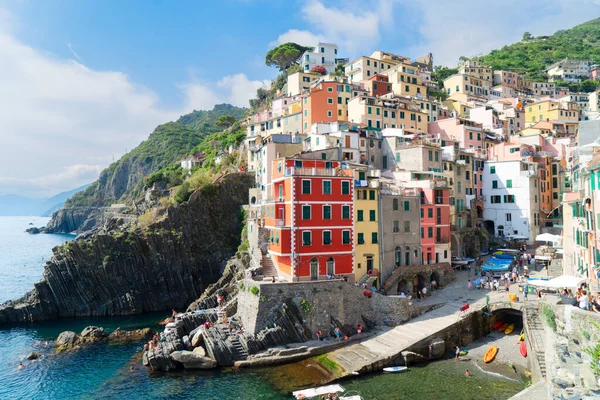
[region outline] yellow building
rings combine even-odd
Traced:
[[[461,74],[456,74],[449,77],[444,80],[444,87],[449,97],[459,101],[466,102],[473,97],[481,99],[489,99],[492,87],[491,85],[491,81],[477,77]]]
[[[491,66],[486,66],[482,65],[478,60],[474,59],[469,59],[471,60],[466,60],[463,64],[459,66],[459,74],[465,75],[487,81],[493,81],[493,72]]]
[[[395,95],[416,97],[419,98],[427,98],[427,87],[423,84],[419,69],[409,64],[401,63],[383,73],[388,76],[389,80],[392,85],[392,90]]]
[[[351,99],[348,104],[348,122],[355,123],[367,127],[371,127],[380,129],[389,128],[404,128],[406,131],[427,133],[428,129],[428,115],[421,111],[420,104],[413,103],[410,99],[402,98],[380,98],[362,95]]]
[[[368,180],[368,169],[365,167],[354,171],[354,179],[359,183],[355,185],[354,208],[354,238],[355,252],[354,261],[355,281],[357,282],[366,277],[369,271],[380,270],[380,247],[381,240],[374,243],[370,240],[372,232],[379,232],[380,228],[379,224],[380,220],[379,211],[379,181],[372,179]],[[376,275],[368,282],[372,284]]]
[[[449,112],[455,112],[455,115],[459,118],[468,118],[470,114],[469,113],[470,107],[466,104],[454,99],[448,99],[444,101],[441,104],[447,108]]]
[[[578,123],[579,119],[579,112],[575,103],[568,103],[551,100],[546,100],[525,106],[525,123],[526,127],[531,127],[541,121],[558,121],[563,122]]]

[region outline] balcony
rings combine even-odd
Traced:
[[[277,227],[281,227],[285,226],[285,221],[282,219],[275,219],[274,222],[274,226]]]
[[[449,238],[444,236],[445,237],[436,237],[435,239],[435,243],[438,244],[445,244],[449,243]]]
[[[535,153],[536,157],[553,157],[552,153],[550,152],[543,151],[539,151]]]
[[[293,167],[285,167],[285,176],[321,176],[325,177],[344,176],[352,176],[352,170],[348,170],[329,168],[315,168]]]

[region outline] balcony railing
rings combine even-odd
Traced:
[[[449,243],[449,241],[448,237],[436,237],[435,242],[437,244],[445,244]]]
[[[350,176],[352,172],[351,170],[346,170],[330,168],[315,168],[293,167],[287,167],[285,170],[285,176],[323,176],[327,177],[342,176]]]

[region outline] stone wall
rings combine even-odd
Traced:
[[[265,328],[272,327],[274,318],[282,308],[284,303],[290,306],[294,305],[300,310],[304,323],[304,328],[309,330],[313,336],[318,329],[324,332],[332,332],[332,327],[338,325],[348,335],[355,333],[354,329],[359,323],[365,328],[384,324],[393,326],[407,321],[429,310],[434,306],[420,307],[408,299],[392,298],[374,292],[371,298],[367,298],[362,288],[350,285],[342,280],[306,282],[261,282],[246,280],[238,295],[238,315],[247,333],[256,334]],[[259,292],[252,294],[252,287],[256,287]]]
[[[401,292],[413,294],[416,292],[415,284],[429,288],[433,277],[439,285],[443,286],[454,280],[456,275],[454,270],[449,263],[440,263],[438,264],[430,264],[407,267],[397,267],[392,274],[384,283],[383,288],[386,294],[391,295],[399,294]]]
[[[551,342],[547,344],[546,360],[549,390],[552,398],[600,398],[600,376],[595,374],[591,364],[599,362],[585,351],[600,345],[600,314],[583,310],[569,305],[555,305],[550,307],[554,313],[556,325],[555,331],[545,322],[547,333],[547,337]],[[544,321],[544,314],[543,310],[541,316]]]

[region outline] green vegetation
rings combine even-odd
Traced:
[[[233,116],[229,115],[225,115],[220,117],[219,117],[215,123],[217,127],[218,126],[226,129],[230,127],[235,124],[238,120]]]
[[[183,182],[185,173],[182,167],[178,164],[174,164],[166,167],[158,171],[152,173],[144,179],[144,183],[146,187],[152,187],[156,183],[165,185],[169,187],[180,185]]]
[[[545,322],[548,326],[554,330],[556,330],[557,325],[556,324],[555,315],[551,307],[547,304],[543,304],[541,310],[542,315]]]
[[[310,313],[312,310],[312,306],[306,299],[302,299],[304,300],[301,300],[300,305],[302,309],[305,313]]]
[[[221,131],[221,127],[217,125],[217,121],[222,117],[233,117],[237,121],[243,118],[247,110],[248,109],[233,106],[229,104],[218,104],[214,106],[213,110],[207,110],[193,111],[193,112],[180,117],[177,121],[179,123],[187,126],[198,132],[201,132],[206,135],[207,134],[216,133]]]
[[[446,79],[450,76],[458,73],[458,68],[450,68],[443,66],[435,66],[432,73],[432,80],[437,81],[438,84],[440,89],[443,89],[444,87],[443,83],[445,79]]]
[[[250,288],[250,292],[255,295],[258,296],[260,291],[260,289],[256,286],[251,286]]]
[[[181,186],[180,185],[174,197],[175,202],[180,204],[188,200],[193,191],[193,190],[189,182],[185,181]]]
[[[533,79],[543,80],[547,78],[545,68],[551,64],[562,59],[567,58],[590,60],[600,63],[600,17],[566,30],[560,30],[550,36],[534,37],[526,31],[523,37],[523,41],[492,51],[480,59],[485,65],[490,65],[496,70],[512,70],[526,73]]]
[[[341,369],[340,365],[336,362],[328,358],[327,354],[326,354],[315,357],[318,363],[327,368],[329,371],[334,372]]]
[[[599,343],[595,345],[597,346],[585,348],[587,349],[583,350],[592,357],[591,358],[590,365],[593,371],[596,375],[600,375],[600,367],[597,362],[600,358],[600,343]]]
[[[276,47],[268,51],[265,57],[265,63],[267,66],[278,67],[280,71],[286,71],[292,66],[298,64],[302,55],[306,51],[312,51],[315,47],[305,47],[291,42],[287,42]]]

